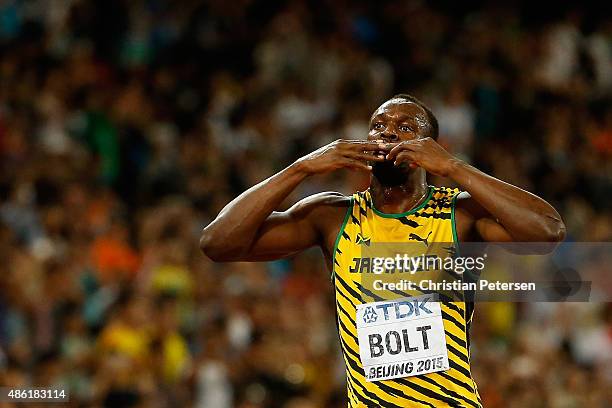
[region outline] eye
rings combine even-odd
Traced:
[[[398,128],[403,132],[414,132],[414,130],[412,126],[406,125],[402,125]]]
[[[373,129],[380,129],[384,128],[384,124],[379,122],[373,125]]]

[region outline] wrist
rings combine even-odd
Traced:
[[[466,163],[462,160],[459,159],[455,157],[452,157],[448,162],[445,177],[451,178],[453,181],[457,181],[456,179],[459,174],[463,168],[464,168]]]
[[[291,174],[296,175],[294,176],[305,178],[312,175],[312,173],[306,164],[302,159],[298,159],[298,160],[291,164],[287,169],[287,171]]]

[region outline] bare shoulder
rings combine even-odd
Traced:
[[[322,192],[307,197],[301,200],[291,207],[289,211],[290,211],[292,215],[300,217],[312,215],[318,216],[334,216],[341,213],[343,217],[351,202],[351,198],[340,193],[336,192]]]
[[[487,215],[487,211],[479,204],[477,203],[467,191],[461,191],[456,197],[456,208],[457,216],[460,217],[466,216],[473,219],[476,218],[480,218]]]
[[[294,205],[289,211],[292,217],[304,220],[317,232],[319,242],[325,254],[328,255],[333,247],[337,235],[340,229],[351,203],[351,197],[337,192],[322,192],[305,198]]]

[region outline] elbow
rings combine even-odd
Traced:
[[[558,244],[564,240],[566,235],[566,231],[564,223],[562,221],[558,221],[545,226],[542,231],[542,235],[537,239],[537,243],[534,242],[535,245],[531,245],[529,253],[544,255],[552,253],[557,248]]]
[[[566,236],[566,229],[565,225],[563,221],[559,219],[554,221],[549,224],[545,230],[544,238],[543,242],[556,243],[562,242]]]
[[[200,238],[199,247],[202,253],[214,262],[223,262],[227,260],[223,250],[223,246],[220,242],[220,240],[216,239],[211,233],[204,230]]]
[[[214,262],[228,262],[237,260],[236,254],[239,252],[233,248],[223,239],[210,232],[205,229],[200,237],[199,246],[202,253]]]

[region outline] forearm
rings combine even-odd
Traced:
[[[203,230],[200,245],[201,249],[213,259],[221,251],[239,253],[251,247],[259,229],[267,218],[308,175],[299,165],[295,163],[245,191],[225,206],[215,219]]]
[[[542,242],[557,241],[563,239],[565,228],[560,216],[554,208],[544,200],[526,191],[488,175],[464,162],[453,159],[452,168],[448,176],[470,194],[472,198],[505,228],[515,241],[533,242],[538,241]]]

